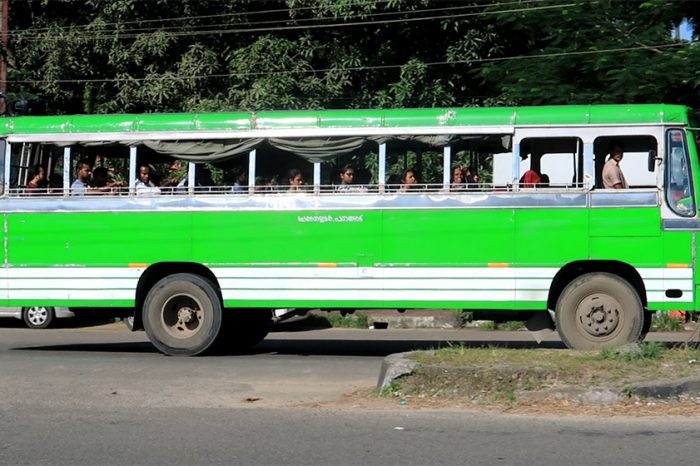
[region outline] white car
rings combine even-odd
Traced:
[[[31,306],[29,307],[0,307],[0,317],[13,317],[22,320],[28,328],[41,329],[46,328],[52,325],[57,318],[61,318],[74,317],[75,315],[69,308],[65,307]]]

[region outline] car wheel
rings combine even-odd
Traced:
[[[22,318],[28,328],[37,329],[43,329],[51,326],[55,319],[55,311],[53,307],[37,306],[30,307],[26,307],[22,309]]]

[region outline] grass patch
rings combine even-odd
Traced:
[[[312,314],[316,319],[324,319],[331,327],[350,328],[361,328],[365,329],[368,328],[368,321],[367,316],[361,313],[357,312],[353,314],[341,315],[339,311],[331,311],[329,312],[316,313]]]
[[[651,342],[598,351],[571,351],[536,349],[514,349],[490,347],[474,348],[459,346],[412,354],[412,358],[422,363],[419,369],[413,374],[396,380],[391,392],[395,396],[429,398],[466,398],[476,402],[514,402],[525,392],[547,389],[609,387],[624,392],[625,388],[638,383],[660,380],[670,380],[700,375],[700,350],[689,347],[667,348],[658,343]]]
[[[489,331],[501,330],[506,331],[516,331],[525,328],[524,322],[520,321],[510,321],[497,323],[493,321],[483,321],[478,326],[479,329]]]
[[[668,332],[683,331],[685,328],[682,318],[668,315],[667,313],[660,313],[654,316],[652,321],[652,325],[650,330],[654,332]]]

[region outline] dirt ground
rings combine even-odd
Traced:
[[[612,405],[579,403],[565,400],[546,399],[527,403],[513,403],[504,401],[488,403],[474,403],[471,399],[463,398],[446,399],[442,398],[410,398],[378,395],[374,389],[363,389],[345,395],[341,400],[324,403],[317,403],[302,406],[308,407],[355,410],[353,409],[386,410],[447,410],[502,413],[518,415],[573,416],[590,416],[611,417],[616,416],[639,417],[661,417],[678,416],[683,417],[700,416],[700,400],[646,400],[633,398]]]

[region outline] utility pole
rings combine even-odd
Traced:
[[[7,93],[8,55],[9,45],[9,0],[2,0],[2,17],[0,20],[0,40],[2,49],[0,59],[0,92],[3,97],[0,101],[0,115],[5,114],[7,102],[5,97]]]

